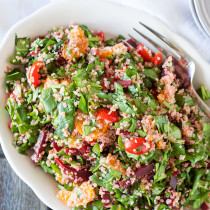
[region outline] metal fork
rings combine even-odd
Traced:
[[[148,30],[159,39],[159,41],[166,44],[166,45],[173,53],[169,54],[173,57],[172,58],[174,66],[174,72],[179,80],[180,82],[180,86],[187,90],[187,91],[191,96],[197,104],[210,119],[210,108],[205,103],[199,96],[196,92],[192,83],[195,71],[195,64],[193,60],[180,49],[172,43],[165,37],[159,33],[144,24],[140,22],[139,22],[142,26]],[[133,28],[134,30],[152,45],[161,52],[164,56],[168,57],[169,53],[168,54],[167,50],[162,47],[156,42],[150,38],[146,36],[138,30],[135,28]],[[129,35],[134,41],[139,43],[140,42],[130,35]],[[132,47],[134,47],[129,42],[125,42]]]

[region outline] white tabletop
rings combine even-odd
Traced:
[[[195,23],[192,15],[190,10],[189,1],[187,0],[177,0],[175,1],[163,0],[111,0],[110,1],[120,4],[143,10],[157,17],[167,24],[172,30],[184,37],[192,43],[206,61],[210,63],[210,39],[206,38],[198,28]],[[22,19],[36,10],[49,3],[54,0],[1,0],[0,3],[1,12],[0,13],[0,42],[10,27],[18,21]]]

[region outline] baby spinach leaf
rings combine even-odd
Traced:
[[[30,38],[25,37],[23,38],[18,38],[16,34],[15,39],[15,44],[16,52],[28,52],[30,47]]]
[[[13,68],[11,71],[7,72],[6,71],[5,86],[6,89],[9,93],[9,91],[13,86],[15,81],[19,81],[22,79],[20,78],[25,78],[25,73],[21,71],[21,70],[17,68]]]
[[[84,134],[87,136],[91,133],[97,130],[99,128],[95,127],[97,125],[97,121],[93,121],[93,119],[89,125],[85,125],[83,126],[84,128]]]
[[[42,161],[38,164],[44,169],[45,172],[52,174],[54,174],[54,173],[53,169],[47,166],[46,162]]]
[[[137,113],[143,113],[143,114],[147,111],[148,107],[148,106],[139,99],[135,99],[133,100],[135,105],[137,109]]]
[[[108,46],[114,46],[115,45],[115,41],[111,38],[111,39],[105,41],[105,45]]]
[[[125,37],[123,35],[119,34],[116,40],[116,42],[119,40],[125,40]]]
[[[78,108],[87,115],[88,115],[89,111],[88,106],[88,101],[87,96],[82,94],[81,92],[80,95],[81,96],[79,101]]]
[[[92,149],[92,153],[93,152],[99,156],[100,156],[100,152],[99,143],[97,141],[96,143]]]
[[[87,86],[87,84],[83,82],[86,80],[86,81],[88,80],[88,76],[87,72],[82,69],[78,70],[77,72],[73,77],[75,84],[79,87],[83,87]]]
[[[157,75],[156,71],[151,69],[143,69],[145,70],[141,73],[148,77],[155,80],[156,79],[158,78]]]
[[[118,144],[119,148],[121,151],[125,151],[124,146],[124,144],[122,140],[122,136],[119,136],[118,139]]]
[[[180,106],[183,107],[185,103],[189,106],[192,106],[194,103],[192,98],[188,95],[184,95],[184,96],[180,94],[175,94],[176,103]]]
[[[167,163],[168,165],[169,160],[168,156],[169,150],[166,150],[166,152],[164,154],[162,162],[158,163],[155,164],[155,170],[156,172],[154,176],[154,183],[156,183],[166,178],[167,176],[165,172],[166,168]]]
[[[186,155],[187,153],[186,159],[190,161],[191,161],[192,165],[195,166],[197,162],[201,161],[201,160],[205,159],[206,155],[204,146],[203,142],[199,142],[199,144],[194,144],[189,146],[186,151],[187,151]],[[191,150],[190,149],[194,152],[187,152]]]
[[[51,168],[55,171],[53,172],[60,174],[58,175],[62,175],[61,170],[58,165],[51,163]]]
[[[169,125],[167,124],[164,125],[164,131],[169,133],[169,137],[170,136],[176,139],[181,139],[182,138],[181,131],[178,127],[173,124],[170,123]]]
[[[74,127],[75,117],[75,111],[74,100],[70,99],[62,101],[58,104],[54,120],[52,123],[56,129],[55,133],[63,139],[68,137],[68,136],[64,134],[64,130],[66,130],[70,133],[72,133]]]
[[[181,155],[185,155],[185,148],[183,144],[173,143],[172,144],[172,149],[173,149],[170,155],[170,157],[173,157]]]
[[[50,113],[51,112],[55,109],[57,105],[57,101],[55,99],[53,95],[53,92],[52,88],[48,88],[46,89],[42,89],[41,98],[41,102],[46,113]]]
[[[158,116],[154,116],[155,123],[157,127],[159,132],[162,134],[166,131],[165,130],[166,127],[169,123],[168,119],[166,119],[166,116],[160,115]]]
[[[104,100],[104,103],[111,104],[112,104],[112,100],[113,100],[112,96],[109,94],[108,94],[101,92],[102,93],[98,93],[97,96],[102,100]]]
[[[201,97],[203,101],[205,101],[209,99],[210,99],[210,93],[203,84],[197,91],[198,95]]]
[[[89,38],[87,37],[92,37],[93,36],[89,29],[86,25],[80,25],[80,26],[84,32],[86,37]]]
[[[44,47],[40,52],[41,53],[45,53],[43,52],[48,53],[49,52],[48,47],[53,45],[57,43],[55,39],[56,38],[51,38],[53,39],[49,39],[49,40]]]
[[[119,121],[120,122],[115,123],[114,127],[117,128],[123,127],[123,129],[127,129],[132,133],[134,132],[137,127],[137,124],[135,119],[133,118],[126,118]]]
[[[13,118],[13,122],[15,122],[18,126],[19,132],[22,134],[26,134],[26,132],[33,128],[30,123],[30,117],[26,114],[28,113],[27,109],[23,106],[19,106],[14,100],[13,98],[8,98],[8,102],[7,103],[6,108],[8,111],[11,117],[12,120]]]

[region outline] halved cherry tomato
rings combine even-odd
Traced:
[[[159,52],[155,54],[151,61],[156,65],[160,65],[162,62],[162,54]]]
[[[35,89],[38,85],[39,71],[40,67],[41,69],[44,65],[45,64],[41,61],[35,61],[37,62],[33,63],[29,70],[28,75],[29,83],[35,87]]]
[[[103,109],[99,111],[97,115],[96,120],[98,121],[102,119],[110,121],[114,123],[118,122],[119,120],[119,118],[117,112],[110,112],[110,110],[104,109]]]
[[[8,124],[8,128],[11,130],[12,119]]]
[[[100,38],[101,42],[104,42],[105,36],[104,37],[104,32],[101,30],[95,35]]]
[[[146,153],[150,150],[151,146],[151,142],[148,141],[147,143],[149,143],[149,147],[147,147],[144,145],[142,144],[146,143],[146,142],[145,138],[134,138],[136,139],[129,140],[124,143],[124,147],[127,152],[137,155],[140,155]],[[138,148],[142,145],[140,152],[137,151],[137,147]]]
[[[152,57],[149,52],[145,49],[145,46],[141,43],[140,43],[137,48],[138,55],[139,54],[140,54],[144,60],[145,61],[151,61]]]

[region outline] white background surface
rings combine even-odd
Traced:
[[[116,3],[125,5],[145,11],[159,18],[164,22],[175,32],[186,38],[188,40],[193,44],[201,55],[206,61],[210,63],[210,39],[206,38],[201,32],[196,25],[192,16],[188,0],[143,0],[108,0]],[[11,26],[17,22],[30,14],[34,11],[43,6],[53,1],[59,1],[57,0],[0,0],[0,43],[6,33]]]

